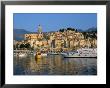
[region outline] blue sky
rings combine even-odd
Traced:
[[[51,31],[56,31],[62,28],[66,28],[70,27],[78,29],[82,29],[85,30],[92,27],[97,27],[97,14],[95,13],[15,13],[13,19],[14,17],[14,29],[24,29],[28,31],[35,32],[37,31],[37,28],[39,24],[41,25],[44,32]]]

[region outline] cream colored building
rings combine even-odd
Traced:
[[[45,34],[49,36],[49,38],[47,41],[44,37],[44,34],[42,32],[42,28],[40,25],[38,28],[38,32],[29,34],[25,34],[25,40],[31,44],[31,47],[37,48],[38,46],[41,47],[47,47],[51,49],[52,48],[51,45],[52,41],[55,40],[55,46],[56,50],[58,48],[62,48],[63,50],[64,46],[64,41],[67,43],[65,43],[67,47],[66,49],[70,49],[68,48],[72,49],[76,47],[80,47],[78,48],[89,46],[87,47],[91,47],[93,45],[95,48],[97,45],[97,40],[95,39],[84,39],[84,37],[82,33],[81,32],[77,32],[69,30],[62,32],[52,32],[47,34]]]

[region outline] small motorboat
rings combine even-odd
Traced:
[[[41,55],[43,56],[47,56],[47,53],[42,53]]]
[[[20,57],[24,57],[28,56],[24,53],[21,53],[17,55]]]

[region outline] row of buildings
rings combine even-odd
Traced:
[[[63,32],[56,31],[54,32],[42,32],[42,28],[39,24],[38,29],[36,33],[26,34],[24,36],[25,40],[14,43],[16,44],[29,43],[31,47],[33,47],[34,50],[49,51],[67,51],[74,50],[80,48],[88,47],[95,48],[97,47],[97,39],[95,38],[91,38],[89,37],[85,39],[83,34],[82,32],[78,32],[70,30],[66,30]]]

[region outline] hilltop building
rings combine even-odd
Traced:
[[[67,30],[63,32],[58,32],[60,31],[54,32],[49,32],[47,33],[43,32],[42,27],[41,25],[38,25],[37,31],[35,33],[25,34],[25,42],[26,40],[29,44],[30,42],[31,47],[34,47],[35,50],[39,48],[41,49],[39,50],[50,51],[63,51],[74,50],[79,48],[88,47],[96,47],[97,45],[97,40],[95,38],[91,38],[85,39],[83,34],[80,32],[69,30]]]

